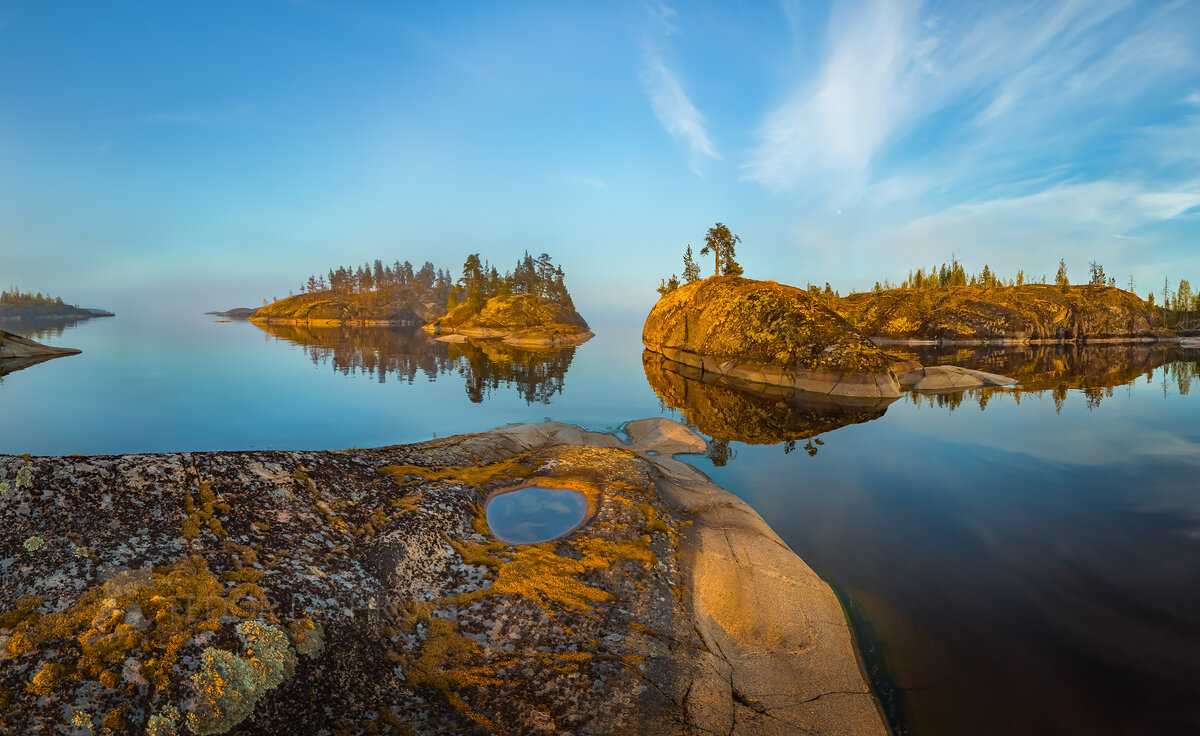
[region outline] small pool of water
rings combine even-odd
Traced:
[[[583,494],[573,490],[535,486],[528,486],[517,490],[500,494],[491,498],[486,507],[486,520],[493,534],[500,539],[511,544],[529,544],[551,540],[572,530],[584,520],[587,512],[587,500]]]

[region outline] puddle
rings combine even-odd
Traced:
[[[523,488],[494,496],[488,502],[485,512],[488,525],[494,535],[503,541],[513,544],[528,544],[551,540],[572,530],[584,520],[587,512],[587,501],[583,494],[573,490],[535,486],[528,486]]]

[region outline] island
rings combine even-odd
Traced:
[[[10,321],[75,322],[96,317],[107,317],[116,316],[111,312],[103,309],[83,308],[65,303],[61,297],[53,297],[39,293],[24,293],[14,287],[0,292],[0,322]]]
[[[826,395],[875,399],[900,397],[900,387],[892,366],[896,362],[847,321],[806,291],[771,281],[760,281],[733,275],[714,276],[670,289],[653,307],[643,326],[643,347],[672,361],[748,383],[778,385]]]
[[[254,308],[234,308],[223,311],[214,311],[206,312],[205,315],[222,317],[231,320],[248,320],[257,310]]]
[[[785,545],[749,506],[673,456],[705,451],[704,439],[669,419],[631,421],[615,436],[554,422],[520,425],[408,445],[361,450],[227,452],[54,457],[0,456],[0,501],[9,529],[0,542],[6,572],[0,580],[0,727],[7,732],[254,734],[338,733],[611,735],[689,733],[884,736],[888,731],[859,664],[845,615],[833,590]],[[503,541],[551,507],[566,505],[575,513],[524,544]]]
[[[1152,341],[1173,337],[1177,334],[1162,327],[1154,308],[1132,293],[1107,285],[1072,285],[1025,284],[1020,286],[965,286],[934,288],[898,288],[854,294],[831,301],[831,308],[878,344],[901,343],[1040,343],[1124,341]]]
[[[500,339],[513,346],[528,348],[556,348],[578,345],[593,337],[586,321],[568,305],[534,294],[510,294],[490,297],[479,309],[467,302],[458,305],[448,313],[422,328],[436,335],[438,340],[463,341],[469,338]]]

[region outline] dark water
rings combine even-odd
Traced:
[[[1013,375],[1020,387],[903,398],[891,403],[843,403],[782,393],[752,394],[672,370],[640,351],[640,319],[588,315],[598,337],[572,350],[542,355],[491,344],[458,346],[431,342],[421,332],[388,329],[262,330],[248,323],[213,323],[209,317],[96,319],[44,339],[86,351],[9,374],[0,381],[0,452],[49,454],[250,448],[327,448],[381,445],[552,417],[603,431],[635,417],[662,415],[687,420],[715,441],[709,458],[695,461],[718,482],[745,498],[810,565],[838,589],[852,614],[879,691],[899,733],[939,736],[970,734],[1200,734],[1200,352],[1157,346],[928,351],[917,356],[927,363],[948,362]]]
[[[567,489],[528,486],[494,496],[487,502],[486,517],[489,528],[498,538],[513,544],[528,544],[546,541],[563,535],[575,528],[585,518],[588,506],[586,498],[579,492]]]

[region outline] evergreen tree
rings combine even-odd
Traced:
[[[661,296],[665,296],[679,287],[678,277],[673,273],[669,280],[663,279],[657,289]]]
[[[1056,283],[1063,293],[1068,293],[1070,286],[1067,276],[1067,268],[1064,259],[1060,259],[1060,262],[1056,276]]]
[[[737,243],[741,242],[740,236],[733,234],[728,227],[718,222],[706,233],[706,244],[700,252],[701,256],[713,252],[715,265],[714,275],[740,275],[744,272],[735,259],[735,248]]]
[[[688,243],[683,259],[684,266],[683,269],[683,280],[687,283],[693,283],[700,280],[701,276],[699,266],[695,263],[691,246]]]

